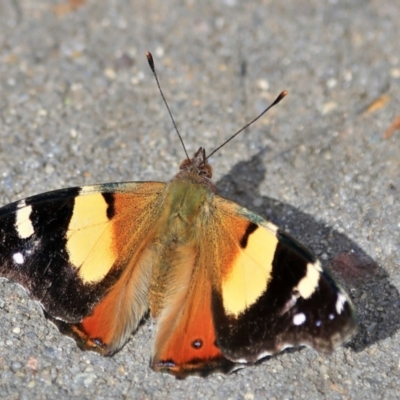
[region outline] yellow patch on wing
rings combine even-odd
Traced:
[[[262,227],[259,227],[249,235],[246,248],[238,252],[233,260],[233,265],[228,274],[223,278],[222,287],[222,295],[225,311],[229,314],[236,316],[243,312],[250,306],[256,302],[266,289],[271,276],[272,264],[278,240],[276,236],[268,230]]]
[[[306,299],[310,297],[318,286],[320,276],[322,269],[318,260],[314,264],[310,263],[307,264],[307,269],[306,276],[301,279],[299,283],[295,289],[299,292],[300,296]]]
[[[32,206],[26,206],[25,201],[22,201],[19,205],[19,207],[16,213],[16,217],[15,228],[17,232],[20,239],[25,239],[30,237],[34,232],[34,228],[30,219],[30,217],[32,210]]]
[[[94,283],[103,279],[111,269],[117,257],[113,244],[113,230],[107,215],[107,211],[108,205],[101,193],[92,193],[76,197],[72,217],[68,226],[67,239],[67,248],[71,262],[75,267],[79,269],[79,277],[86,283]]]

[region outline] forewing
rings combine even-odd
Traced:
[[[65,333],[69,333],[80,340],[83,348],[93,348],[105,353],[111,353],[121,346],[132,328],[136,327],[148,307],[147,292],[151,271],[151,253],[147,251],[157,219],[162,211],[162,201],[165,184],[156,182],[97,185],[65,189],[34,196],[3,207],[0,211],[0,275],[22,285],[35,300],[39,301],[46,313]]]
[[[224,356],[233,361],[252,363],[266,356],[278,352],[287,347],[302,345],[308,345],[320,351],[330,351],[336,346],[349,339],[356,330],[356,324],[352,305],[347,295],[322,267],[314,255],[295,240],[272,224],[232,202],[221,198],[216,198],[215,206],[219,214],[214,218],[213,241],[219,250],[210,253],[215,258],[211,260],[214,267],[212,298],[212,312],[218,346]]]

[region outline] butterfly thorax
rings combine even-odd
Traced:
[[[152,317],[156,317],[165,306],[164,302],[168,294],[168,289],[171,281],[175,281],[177,276],[181,276],[189,272],[181,270],[194,265],[199,251],[200,236],[204,231],[208,218],[213,214],[213,199],[215,195],[215,189],[209,177],[198,173],[198,168],[193,165],[186,164],[181,170],[168,184],[165,191],[164,210],[159,232],[156,236],[155,247],[158,262],[153,267],[152,279],[149,298]],[[209,166],[204,171],[211,171],[211,167]]]

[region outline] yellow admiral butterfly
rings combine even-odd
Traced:
[[[75,338],[81,348],[110,356],[122,347],[147,313],[157,320],[157,330],[151,363],[153,370],[169,372],[178,377],[196,373],[204,376],[213,371],[229,372],[291,346],[308,345],[318,350],[329,351],[352,336],[356,328],[353,307],[347,295],[334,281],[311,252],[270,222],[233,202],[218,196],[211,180],[212,172],[204,149],[200,148],[193,157],[182,162],[179,173],[169,182],[136,182],[104,184],[63,189],[34,196],[0,208],[0,275],[21,284],[42,307],[46,316],[57,325],[60,331]],[[148,59],[159,86],[152,58],[148,52]],[[285,91],[269,108],[284,97]]]

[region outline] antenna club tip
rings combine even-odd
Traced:
[[[276,103],[280,102],[288,93],[288,92],[289,91],[285,90],[281,92],[277,98]]]
[[[288,93],[288,92],[289,91],[285,90],[281,92],[276,99],[271,105],[270,107],[274,106],[280,102]]]
[[[154,70],[154,62],[152,54],[148,51],[146,53],[146,57],[150,66],[151,69]]]

